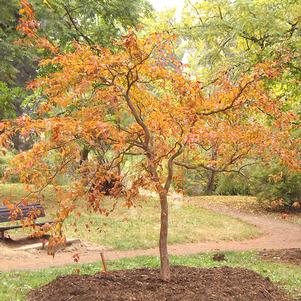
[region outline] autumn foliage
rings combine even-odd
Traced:
[[[41,61],[40,65],[52,71],[29,84],[30,89],[40,91],[38,115],[34,118],[25,116],[1,126],[7,128],[1,139],[2,144],[7,142],[11,133],[18,132],[25,138],[36,141],[31,150],[16,155],[11,172],[18,174],[22,183],[28,185],[28,199],[43,201],[43,190],[49,185],[54,185],[57,195],[53,198],[59,201],[62,209],[58,214],[57,222],[60,226],[75,207],[78,200],[85,202],[90,209],[101,214],[110,214],[102,205],[103,198],[108,191],[103,189],[104,185],[109,187],[109,194],[116,197],[122,196],[126,205],[130,206],[136,201],[140,187],[158,192],[161,208],[160,253],[162,278],[167,281],[170,277],[167,248],[168,216],[167,196],[175,175],[175,169],[190,168],[203,168],[216,171],[232,171],[243,172],[243,166],[250,164],[261,158],[278,157],[293,169],[299,168],[300,156],[297,139],[291,135],[297,116],[283,109],[282,102],[268,94],[264,87],[264,80],[277,76],[281,70],[281,62],[259,64],[248,74],[233,82],[227,74],[222,74],[209,89],[204,89],[200,81],[185,72],[185,67],[173,52],[177,42],[177,37],[163,33],[145,35],[131,31],[114,46],[114,51],[95,45],[91,46],[74,42],[70,51],[52,53],[51,57]],[[19,27],[33,44],[38,37],[38,22],[34,20],[32,9],[27,1],[22,0],[23,8],[20,12],[24,16]],[[59,177],[67,173],[70,180],[68,189],[60,185]],[[54,228],[53,237],[60,235]],[[211,149],[215,149],[216,154],[213,158]]]

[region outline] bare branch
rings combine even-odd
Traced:
[[[240,89],[236,96],[233,98],[229,105],[226,106],[222,108],[207,112],[202,112],[200,113],[198,112],[195,114],[200,115],[207,116],[212,115],[218,113],[220,113],[225,112],[233,107],[235,103],[239,98],[247,87],[254,82],[255,82],[255,76],[254,78],[245,84],[246,85],[240,86]]]
[[[86,35],[80,30],[72,16],[70,10],[69,12],[69,8],[65,5],[62,5],[68,17],[74,28],[83,39],[84,37],[84,40],[91,46],[95,43]]]
[[[177,151],[169,158],[168,163],[168,175],[165,183],[164,190],[168,192],[172,181],[173,176],[173,172],[174,160],[183,153],[184,149],[183,145],[177,142],[175,146],[178,145],[179,145],[179,147]]]

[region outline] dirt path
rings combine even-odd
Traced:
[[[263,235],[259,238],[241,241],[228,241],[208,242],[173,245],[169,247],[169,253],[173,255],[185,255],[194,254],[202,252],[215,251],[239,251],[254,250],[273,249],[296,248],[301,248],[301,226],[283,221],[274,219],[263,215],[256,215],[244,213],[229,209],[220,205],[202,204],[201,206],[208,209],[233,217],[237,218],[256,226],[263,231]],[[49,267],[66,265],[74,263],[72,257],[72,252],[63,252],[59,253],[53,258],[47,255],[43,252],[33,253],[21,251],[11,251],[3,252],[0,248],[0,271],[9,271],[19,269],[40,269]],[[117,251],[104,251],[106,259],[110,260],[131,257],[149,255],[158,256],[158,248],[143,250]],[[79,248],[80,263],[88,263],[100,261],[100,255],[101,249],[97,248],[84,249]],[[195,201],[190,201],[191,204],[201,205]]]

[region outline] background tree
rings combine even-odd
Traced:
[[[128,27],[134,27],[139,24],[141,18],[152,15],[152,7],[147,1],[133,0],[125,2],[120,0],[108,1],[88,1],[83,5],[83,1],[71,1],[51,0],[45,1],[35,0],[31,2],[40,22],[39,30],[46,36],[50,42],[55,42],[56,46],[63,50],[72,47],[72,41],[76,40],[80,43],[91,43],[109,47],[113,47],[113,42],[126,31]],[[1,70],[0,79],[0,100],[6,105],[1,107],[0,115],[5,118],[9,112],[12,118],[25,114],[34,114],[37,106],[37,102],[43,101],[37,90],[33,96],[31,91],[24,87],[37,76],[44,75],[49,71],[47,67],[39,68],[38,61],[49,54],[43,47],[35,48],[29,48],[17,42],[25,35],[16,29],[25,10],[29,8],[26,1],[13,0],[9,1],[0,0],[0,53],[1,57],[0,66]],[[29,147],[31,143],[25,143],[17,134],[14,139],[16,151]]]
[[[187,0],[183,14],[183,22],[182,31],[192,58],[192,63],[197,64],[197,69],[205,75],[210,82],[218,72],[226,67],[230,68],[233,76],[246,72],[257,63],[274,60],[288,55],[292,58],[287,62],[286,69],[282,76],[274,79],[279,82],[285,80],[296,86],[296,79],[300,78],[300,52],[299,47],[301,35],[300,26],[301,18],[299,1],[289,0],[281,1],[277,0],[267,1],[231,1],[225,0],[203,1],[193,1]]]
[[[51,0],[45,1],[35,0],[31,2],[39,19],[40,25],[39,29],[51,41],[55,41],[56,45],[63,49],[71,47],[72,41],[97,44],[109,47],[113,47],[112,42],[125,32],[128,27],[134,27],[138,25],[142,17],[150,16],[152,12],[152,7],[147,1],[133,0],[127,2],[116,0],[108,2],[104,1],[88,1],[83,5],[83,1],[71,1]],[[17,87],[23,88],[39,73],[45,74],[47,67],[42,70],[38,70],[37,63],[46,53],[40,49],[29,49],[18,43],[15,42],[24,36],[16,29],[23,12],[20,5],[20,1],[14,0],[8,1],[0,0],[0,53],[1,57],[0,66],[1,70],[0,81],[10,89]],[[32,111],[27,111],[21,106],[24,99],[28,94],[24,92],[21,98],[19,93],[13,90],[8,93],[15,96],[11,98],[11,106],[15,107],[16,111],[16,115],[20,115],[25,110],[28,114]],[[26,1],[21,1],[23,5],[23,11],[26,5]]]
[[[219,76],[221,72],[226,72],[228,77],[235,81],[237,77],[250,71],[254,65],[262,62],[283,61],[283,72],[276,77],[270,78],[265,81],[265,86],[275,98],[280,98],[283,103],[282,110],[291,109],[300,116],[300,44],[301,33],[300,26],[300,1],[239,1],[217,0],[215,1],[186,1],[182,17],[181,24],[174,23],[173,28],[180,33],[184,41],[181,47],[189,61],[191,70],[201,76],[202,81],[210,93],[211,85]],[[207,187],[212,183],[213,172],[209,172]]]

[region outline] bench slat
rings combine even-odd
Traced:
[[[26,208],[24,209],[20,208],[20,209],[23,213],[23,214],[27,213],[26,214],[30,212],[35,212],[40,211],[41,213],[45,210],[42,208],[36,207],[38,208]],[[4,215],[10,215],[11,213],[11,211],[9,210],[5,211],[3,211],[1,212],[0,210],[0,215],[6,216]]]
[[[18,208],[23,209],[39,208],[43,208],[41,204],[34,204],[26,205],[20,204],[19,203]],[[2,212],[10,211],[10,209],[6,206],[0,206],[0,212],[1,212],[4,211]]]
[[[37,216],[37,218],[46,216],[45,215],[45,211],[43,207],[39,204],[33,204],[26,206],[25,206],[21,204],[17,207],[22,211],[22,214],[18,213],[16,217],[15,216],[13,220],[11,220],[11,213],[10,209],[6,206],[4,206],[0,207],[0,223],[3,222],[8,222],[18,220],[20,220],[27,217],[34,212]]]
[[[0,227],[0,232],[3,231],[5,231],[15,229],[21,228],[24,226],[20,225],[14,225],[10,226]],[[38,222],[34,224],[37,226],[42,226],[46,224],[52,224],[55,222],[51,222],[47,221],[49,222]]]
[[[38,211],[42,214],[44,210],[41,208],[32,208],[28,209],[21,209],[21,210],[24,216],[25,215],[26,215],[32,212],[38,213]],[[3,216],[9,216],[11,215],[11,211],[6,211],[4,212],[0,212],[0,215]]]

